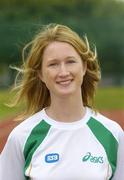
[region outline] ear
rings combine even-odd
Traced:
[[[85,75],[87,68],[87,62],[85,60],[83,63],[83,75]]]

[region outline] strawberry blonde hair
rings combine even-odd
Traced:
[[[22,55],[23,62],[22,66],[18,68],[14,67],[18,72],[15,81],[16,86],[15,86],[14,90],[17,90],[15,102],[13,103],[13,107],[23,100],[25,100],[26,104],[25,112],[21,116],[22,119],[31,115],[39,111],[43,108],[50,105],[50,95],[49,91],[46,86],[41,80],[38,75],[38,72],[41,71],[42,63],[42,58],[44,50],[48,45],[49,44],[54,41],[64,42],[68,43],[73,46],[82,59],[82,62],[86,62],[87,66],[87,68],[81,88],[82,92],[82,97],[84,106],[87,106],[93,108],[94,104],[93,102],[96,88],[98,83],[100,79],[100,72],[99,63],[98,63],[96,50],[95,48],[94,53],[90,48],[88,40],[86,36],[82,39],[78,34],[68,27],[64,25],[58,24],[50,24],[46,26],[43,26],[30,43],[29,43],[23,48]]]

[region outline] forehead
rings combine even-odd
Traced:
[[[66,42],[62,42],[54,41],[55,42],[51,42],[44,50],[43,54],[43,58],[47,59],[52,58],[58,58],[65,57],[66,59],[66,56],[73,56],[77,57],[78,56],[79,58],[79,54],[78,53],[72,45]]]

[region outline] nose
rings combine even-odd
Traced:
[[[66,63],[65,65],[64,63],[60,65],[59,72],[59,76],[62,77],[68,76],[70,74],[66,65]]]

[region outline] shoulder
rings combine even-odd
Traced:
[[[98,122],[102,125],[100,126],[102,126],[114,136],[117,141],[119,141],[120,136],[124,134],[124,133],[120,125],[115,121],[110,119],[98,112],[97,113],[93,112],[92,114],[92,118],[93,118]]]
[[[22,122],[13,129],[8,138],[7,143],[8,141],[13,143],[15,144],[19,144],[20,146],[24,146],[25,142],[32,131],[39,123],[43,121],[44,117],[43,119],[44,115],[43,117],[43,111],[41,111],[31,116]]]

